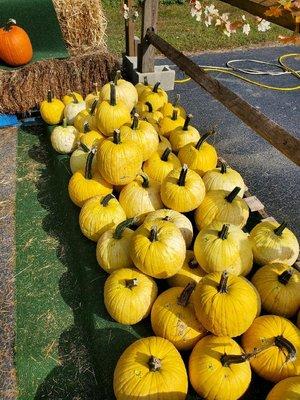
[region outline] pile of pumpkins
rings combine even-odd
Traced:
[[[217,167],[218,159],[216,149],[206,141],[214,132],[202,134],[190,124],[192,117],[177,102],[169,103],[167,93],[156,84],[152,86],[146,81],[135,86],[123,79],[118,71],[115,80],[89,94],[84,101],[79,93],[69,93],[61,100],[54,98],[51,91],[39,110],[47,124],[64,124],[54,128],[51,135],[52,146],[59,153],[70,154],[70,166],[72,173],[68,187],[70,198],[80,209],[79,223],[83,235],[96,243],[96,255],[99,266],[109,274],[104,286],[104,301],[107,311],[114,320],[122,324],[135,324],[150,315],[154,336],[140,339],[126,349],[117,363],[114,375],[114,390],[117,400],[143,399],[178,400],[187,398],[188,380],[199,395],[208,400],[238,400],[246,391],[251,381],[251,371],[276,384],[268,396],[267,400],[300,398],[300,274],[294,264],[298,258],[299,246],[295,235],[282,223],[271,220],[261,221],[248,234],[243,231],[249,216],[249,208],[244,199],[245,184],[240,174],[223,163]],[[170,288],[159,294],[157,280],[166,279]],[[179,353],[191,351],[187,370]],[[256,271],[251,270],[255,261]]]

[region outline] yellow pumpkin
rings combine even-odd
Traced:
[[[214,190],[207,193],[203,201],[195,212],[195,222],[199,230],[204,228],[214,222],[220,222],[233,224],[241,228],[246,224],[249,216],[249,208],[247,204],[244,200],[237,196],[241,188],[237,187],[230,192],[225,190]]]
[[[116,89],[115,85],[112,81],[110,84],[110,95],[109,100],[104,100],[98,105],[95,116],[98,130],[102,133],[107,136],[112,136],[114,131],[119,128],[126,123],[130,123],[131,119],[130,113],[126,104],[121,100],[116,100]]]
[[[65,95],[64,95],[62,100],[65,106],[69,104],[74,102],[74,99],[76,99],[78,103],[83,101],[83,97],[79,93],[75,92],[71,92]]]
[[[237,400],[245,393],[251,382],[251,368],[246,356],[240,346],[232,339],[228,337],[218,337],[210,335],[203,338],[197,343],[192,352],[189,359],[189,376],[191,384],[200,397],[209,400]]]
[[[181,148],[188,144],[192,143],[196,143],[199,141],[200,137],[199,131],[197,129],[190,125],[190,121],[193,116],[190,114],[186,116],[184,124],[176,128],[174,131],[170,132],[169,138],[172,148],[174,152],[178,152]]]
[[[163,117],[159,122],[159,126],[158,124],[160,134],[168,138],[169,138],[171,132],[175,130],[176,128],[180,127],[184,124],[184,120],[182,117],[178,116],[178,112],[175,108],[171,116]]]
[[[290,377],[283,380],[277,383],[269,393],[266,399],[267,400],[299,400],[300,396],[300,376],[293,376],[295,377]]]
[[[112,272],[112,273],[107,279],[104,286],[104,300],[105,306],[108,312],[113,319],[122,324],[128,325],[132,325],[139,322],[150,314],[151,308],[157,296],[158,291],[157,286],[154,280],[148,276],[135,269],[129,268],[122,268]]]
[[[80,142],[79,148],[74,151],[73,152],[70,158],[70,167],[72,174],[80,170],[84,170],[86,165],[87,159],[88,156],[91,150],[87,147],[81,143]],[[96,163],[96,159],[97,158],[93,157],[91,168],[92,175],[96,172],[97,167]]]
[[[114,83],[116,91],[116,100],[118,101],[120,100],[126,107],[128,111],[131,111],[136,104],[138,100],[138,94],[136,89],[133,84],[121,78],[121,71],[117,71],[115,76]],[[111,101],[111,91],[110,84],[105,84],[101,90],[101,96],[102,100],[107,101]],[[121,126],[115,126],[113,130]]]
[[[257,295],[251,284],[245,279],[228,273],[227,271],[210,273],[203,277],[197,286],[194,295],[195,312],[198,319],[207,330],[218,336],[224,336],[235,337],[240,335],[248,329],[257,315]]]
[[[89,114],[86,118],[86,122],[88,122],[90,129],[95,130],[99,132],[98,128],[97,123],[96,111],[98,106],[100,102],[100,100],[95,100],[90,109],[89,110]],[[101,135],[103,134],[100,131]]]
[[[256,318],[250,328],[242,335],[242,346],[246,353],[252,352],[255,348],[258,354],[250,360],[251,367],[262,378],[273,382],[277,382],[291,376],[295,376],[300,375],[300,331],[293,323],[283,317],[271,315],[266,315]]]
[[[207,273],[214,272],[221,272],[225,270],[236,275],[247,275],[253,267],[253,259],[252,248],[249,236],[236,226],[229,224],[223,224],[219,222],[214,222],[214,223],[205,228],[200,231],[195,240],[194,247],[194,251],[196,259],[201,266]]]
[[[158,122],[163,118],[163,114],[159,111],[153,111],[152,105],[148,102],[144,104],[146,109],[142,111],[141,116],[144,119],[152,124],[160,123]]]
[[[161,82],[157,82],[152,89],[153,90],[147,90],[149,89],[144,90],[140,97],[140,101],[145,103],[149,102],[151,105],[153,110],[156,111],[160,109],[164,104],[168,102],[168,96],[166,92],[163,89],[159,88]]]
[[[185,287],[189,283],[193,283],[197,284],[206,274],[206,270],[205,272],[198,263],[194,256],[193,250],[187,250],[185,260],[183,265],[181,269],[173,276],[168,279],[168,284],[173,287]]]
[[[165,103],[161,110],[161,114],[162,113],[164,117],[169,117],[173,115],[173,111],[176,110],[178,111],[178,115],[184,119],[186,118],[186,113],[184,109],[180,104],[179,106],[180,96],[179,94],[176,94],[176,97],[174,102],[173,103],[167,102],[169,103]]]
[[[207,192],[213,190],[223,190],[232,191],[236,187],[240,187],[241,189],[237,196],[243,197],[246,188],[243,179],[239,173],[222,162],[220,167],[208,171],[204,174],[202,178],[204,182]]]
[[[184,215],[176,211],[169,209],[159,209],[148,214],[145,219],[145,222],[151,221],[162,220],[172,222],[181,232],[186,243],[186,247],[189,248],[192,242],[193,236],[193,226],[190,220]]]
[[[179,351],[192,349],[195,345],[207,332],[197,319],[195,314],[192,293],[195,287],[195,283],[189,283],[185,288],[179,287],[174,287],[167,290],[160,294],[154,303],[151,312],[151,321],[152,329],[156,336],[162,337],[169,340]]]
[[[98,102],[100,99],[101,94],[99,88],[99,86],[97,82],[96,81],[93,85],[95,89],[94,90],[94,91],[90,93],[86,96],[85,101],[87,109],[91,108],[95,101]]]
[[[92,175],[92,163],[95,152],[95,148],[88,154],[85,170],[80,170],[74,173],[71,178],[69,182],[68,189],[70,198],[77,206],[82,207],[85,202],[92,197],[99,195],[104,195],[112,193],[113,188],[111,184],[105,181],[102,177],[97,171]]]
[[[67,126],[67,121],[65,118],[62,126],[55,127],[51,133],[51,138],[50,136],[52,146],[57,153],[66,154],[70,153],[76,149],[78,140],[78,131],[72,126]]]
[[[215,168],[217,164],[218,158],[217,153],[214,147],[206,142],[207,138],[214,132],[208,132],[200,138],[196,144],[191,143],[187,144],[179,150],[178,157],[182,163],[187,164],[189,168],[195,171],[202,177],[206,172]]]
[[[91,130],[88,122],[85,122],[83,132],[80,133],[80,142],[84,145],[91,149],[93,147],[97,146],[100,142],[101,141],[105,139],[106,138],[102,134],[97,131],[93,130]]]
[[[124,221],[119,224],[116,228],[105,231],[100,237],[97,243],[96,254],[97,259],[98,263],[102,269],[109,273],[121,268],[126,268],[133,267],[134,265],[131,259],[128,251],[133,233],[133,230],[129,229],[135,222],[133,218]]]
[[[111,194],[104,196],[95,196],[86,201],[81,210],[79,217],[79,223],[82,233],[90,240],[97,242],[102,234],[106,231],[113,228],[126,219],[125,213],[116,198]]]
[[[168,139],[165,137],[161,135],[158,135],[159,141],[158,149],[157,150],[158,152],[162,152],[167,148],[171,148],[171,145]]]
[[[159,279],[164,279],[176,274],[182,266],[185,258],[186,246],[182,235],[179,229],[172,223],[165,221],[148,221],[139,227],[135,232],[132,238],[130,250],[131,257],[136,267],[146,274]]]
[[[252,278],[252,282],[260,294],[263,308],[270,314],[279,315],[288,318],[295,316],[300,307],[300,274],[297,270],[292,268],[285,264],[279,263],[272,263],[264,266],[258,270]]]
[[[113,385],[115,395],[117,400],[149,399],[162,400],[185,400],[187,395],[188,387],[188,379],[184,363],[179,353],[176,349],[174,345],[167,340],[159,337],[148,337],[137,340],[124,351],[117,363],[114,373]]]
[[[138,97],[139,99],[146,88],[147,89],[150,91],[152,90],[152,87],[149,85],[147,76],[144,76],[143,82],[140,82],[135,85],[136,91],[137,89]]]
[[[152,125],[148,121],[139,120],[139,116],[136,112],[133,117],[132,125],[125,125],[120,128],[121,136],[124,140],[133,142],[137,144],[140,148],[142,153],[143,161],[147,160],[149,158],[157,151],[159,142],[158,134]]]
[[[76,115],[73,125],[79,132],[83,132],[84,130],[84,125],[87,121],[88,116],[90,115],[89,110],[85,109],[81,111]]]
[[[276,221],[263,221],[256,225],[250,232],[250,238],[252,242],[253,248],[254,259],[259,265],[263,265],[280,262],[285,264],[292,265],[296,262],[299,254],[299,244],[297,239],[293,232],[288,229],[285,222],[279,225]]]
[[[120,192],[119,201],[125,212],[128,218],[136,217],[139,221],[143,221],[143,220],[148,213],[163,207],[163,204],[160,197],[160,184],[144,175],[138,175],[135,180],[126,185]]]
[[[171,148],[167,148],[162,152],[157,152],[152,155],[149,159],[144,162],[143,167],[144,172],[151,178],[155,180],[161,184],[163,180],[173,169],[180,168],[181,164],[179,160],[172,152]]]
[[[179,212],[188,212],[198,208],[205,196],[205,186],[200,176],[196,172],[189,170],[187,166],[183,165],[183,167],[175,169],[166,176],[161,185],[161,198],[165,206]]]
[[[140,172],[142,165],[142,156],[140,148],[137,144],[129,141],[124,141],[119,130],[116,130],[112,138],[109,138],[100,142],[98,146],[97,157],[97,163],[98,169],[103,177],[109,182],[114,185],[124,185],[134,180],[136,176]]]
[[[55,125],[60,123],[63,119],[65,106],[62,101],[54,97],[53,98],[53,94],[51,90],[49,90],[47,96],[47,100],[42,101],[40,105],[40,113],[43,120],[49,125]]]

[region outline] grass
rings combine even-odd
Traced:
[[[204,23],[200,23],[191,17],[189,4],[186,3],[182,5],[166,5],[160,4],[159,9],[158,31],[161,36],[181,51],[188,53],[193,53],[208,50],[226,49],[244,46],[252,46],[258,44],[269,42],[276,42],[278,35],[286,32],[286,30],[275,25],[272,25],[272,29],[265,33],[258,32],[254,26],[248,37],[240,32],[229,38],[214,27],[205,28]],[[121,12],[121,2],[115,2],[112,4],[109,0],[105,0],[103,4],[108,22],[107,31],[108,46],[110,50],[120,56],[124,49],[124,21]],[[245,13],[235,8],[223,4],[215,0],[216,7],[225,12],[229,10],[232,14],[237,16]],[[136,24],[136,35],[141,36],[139,31],[141,21],[139,19]]]

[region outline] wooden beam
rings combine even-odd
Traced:
[[[210,76],[201,68],[186,56],[149,29],[145,38],[148,43],[153,45],[163,54],[167,57],[204,89],[236,115],[246,124],[296,164],[300,167],[300,141],[259,111],[214,78]]]
[[[284,12],[283,16],[277,17],[270,17],[265,15],[265,11],[269,8],[264,5],[255,2],[250,0],[220,0],[223,2],[243,10],[255,16],[257,16],[283,27],[293,31],[295,30],[295,22],[290,12]]]
[[[127,19],[126,21],[125,19],[125,33],[126,51],[126,55],[130,56],[134,56],[136,55],[135,48],[134,33],[135,35],[135,24],[131,19]],[[128,7],[131,10],[134,4],[134,0],[125,0],[124,2]]]
[[[138,71],[143,73],[154,72],[154,67],[155,49],[153,46],[149,46],[145,41],[145,38],[148,28],[150,28],[156,31],[158,14],[158,10],[159,0],[143,0],[142,19],[141,42],[138,48],[138,65],[137,67]]]

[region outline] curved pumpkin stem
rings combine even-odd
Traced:
[[[160,359],[155,357],[156,356],[151,356],[149,359],[148,364],[150,371],[153,372],[159,371],[161,368],[161,361]]]
[[[214,132],[216,131],[210,131],[206,133],[200,138],[195,147],[198,151],[199,150],[201,146],[208,138],[210,136],[216,133]]]
[[[95,111],[99,101],[98,99],[95,99],[92,104],[91,108],[90,109],[90,115],[94,115]]]
[[[85,153],[89,153],[90,151],[90,150],[85,144],[80,142],[80,146],[78,147],[82,147],[81,148]]]
[[[240,191],[241,189],[240,187],[236,187],[224,198],[228,201],[226,202],[232,203],[233,201],[236,197]]]
[[[134,279],[127,279],[125,280],[125,284],[127,288],[131,289],[136,286],[138,285],[138,279],[136,278],[132,278]]]
[[[130,218],[118,224],[113,234],[113,238],[119,240],[122,238],[122,235],[125,229],[131,226],[135,223],[135,218]]]
[[[151,103],[149,102],[147,102],[144,104],[148,106],[148,112],[151,113],[153,112],[153,108]]]
[[[178,181],[178,186],[185,186],[186,175],[187,175],[188,170],[188,166],[185,164],[184,164],[181,170],[180,175]]]
[[[189,301],[191,295],[196,285],[194,282],[189,282],[191,283],[188,283],[186,287],[185,287],[177,301],[178,305],[180,305],[184,307],[186,307]]]
[[[281,236],[283,232],[283,230],[287,227],[287,223],[288,222],[284,221],[280,224],[280,226],[275,229],[274,228],[274,232],[277,236]]]
[[[68,95],[71,96],[73,99],[72,103],[73,102],[75,104],[79,103],[78,102],[78,100],[75,94],[73,93],[75,92],[72,92]]]
[[[294,272],[290,269],[283,271],[278,277],[278,281],[283,284],[286,285],[289,283],[291,276],[292,278],[293,273]]]
[[[91,173],[92,166],[92,162],[96,152],[96,149],[92,149],[89,153],[86,161],[85,172],[85,179],[92,179],[92,171]]]
[[[113,132],[113,143],[116,144],[120,144],[121,142],[121,138],[120,131],[121,130],[117,129]]]
[[[221,162],[220,173],[223,174],[227,173],[227,165],[223,162]]]
[[[158,235],[158,231],[157,226],[153,226],[150,232],[149,240],[152,242],[156,241],[158,240],[157,233]]]
[[[237,364],[242,363],[248,360],[248,359],[252,356],[248,354],[234,355],[229,355],[225,354],[221,356],[220,360],[221,364],[225,367],[229,367],[232,364]]]
[[[164,151],[161,157],[161,160],[167,162],[168,160],[168,158],[172,151],[168,146]]]
[[[155,84],[152,91],[155,93],[159,92],[158,91],[159,85],[160,87],[161,82],[159,82],[155,83]]]
[[[193,117],[193,115],[192,114],[188,114],[186,117],[185,122],[183,128],[184,131],[187,131],[191,120]]]
[[[219,282],[218,289],[219,293],[226,293],[228,292],[228,288],[227,283],[228,285],[228,279],[229,275],[227,271],[223,271],[225,272],[222,272],[220,283]]]
[[[196,269],[198,266],[199,265],[196,259],[194,258],[192,259],[188,262],[188,265],[191,270],[192,269]]]
[[[142,178],[143,179],[142,186],[144,188],[149,188],[149,180],[148,176],[147,176],[144,174],[139,174]]]
[[[295,360],[296,356],[296,349],[294,345],[287,339],[285,338],[281,335],[280,335],[276,337],[275,338],[274,344],[280,349],[284,349],[287,350],[288,354],[286,357],[286,361],[290,361]]]
[[[116,197],[112,194],[107,194],[109,195],[104,196],[101,201],[100,204],[104,206],[105,207],[106,207],[111,199],[115,198]]]
[[[178,110],[176,109],[174,109],[172,115],[171,119],[174,121],[176,121],[178,118]]]
[[[15,19],[10,18],[7,22],[3,28],[6,31],[10,31],[13,26],[16,25],[17,25],[17,23]]]
[[[229,232],[229,226],[228,224],[224,224],[222,227],[221,231],[218,233],[218,237],[223,240],[226,240],[228,236]]]

